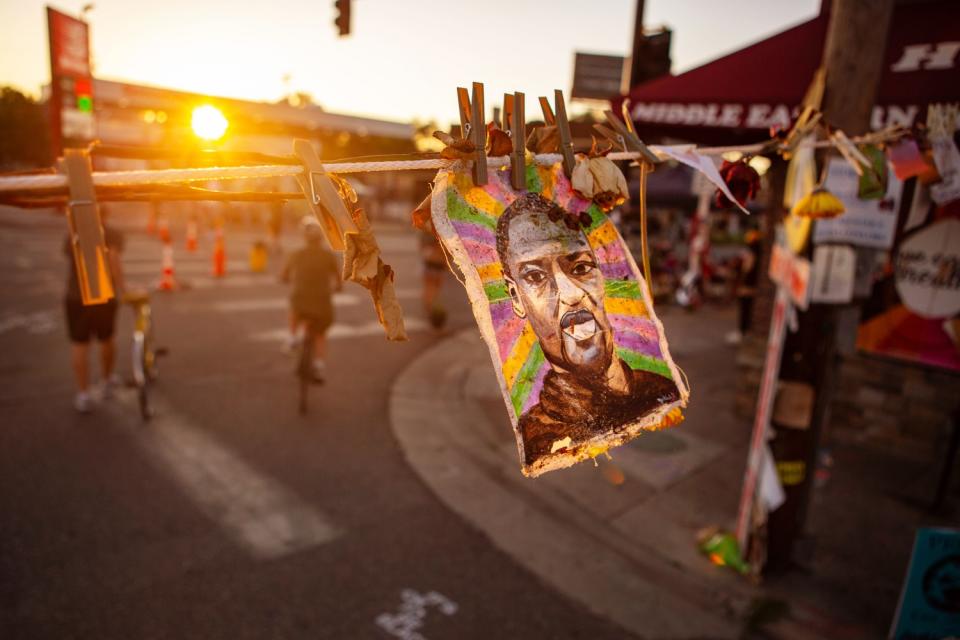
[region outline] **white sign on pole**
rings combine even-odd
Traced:
[[[909,236],[898,248],[895,266],[896,289],[904,305],[916,314],[928,318],[948,318],[960,313],[960,220],[946,219],[931,225]]]
[[[821,245],[814,248],[813,263],[813,272],[811,286],[811,301],[819,303],[843,304],[853,300],[856,269],[856,253],[852,247],[841,245]]]
[[[816,220],[813,238],[814,244],[827,243],[846,243],[880,249],[889,249],[892,245],[896,229],[897,215],[903,184],[889,171],[887,190],[883,200],[862,200],[858,197],[859,177],[852,167],[843,158],[830,158],[825,187],[842,201],[846,210],[843,214],[835,218]]]

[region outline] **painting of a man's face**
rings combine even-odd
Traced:
[[[505,211],[498,247],[506,281],[516,314],[527,319],[538,337],[545,356],[553,366],[583,376],[601,376],[611,364],[614,353],[613,335],[604,310],[604,278],[599,269],[596,258],[582,230],[569,228],[562,218],[554,222],[547,213],[553,208],[555,218],[557,205],[539,196],[528,196],[518,200]]]

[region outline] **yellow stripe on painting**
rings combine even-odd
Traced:
[[[552,199],[556,177],[550,167],[544,166],[537,166],[538,172],[542,186],[540,194],[549,199]]]
[[[501,263],[497,262],[477,266],[477,272],[482,281],[486,282],[493,280],[501,279],[503,275]]]
[[[510,355],[504,363],[502,369],[505,381],[508,387],[512,387],[520,370],[525,362],[533,345],[537,339],[529,323],[527,323],[513,348]]]
[[[494,218],[498,218],[503,213],[504,205],[491,196],[491,195],[481,188],[474,187],[462,193],[465,201],[479,211]]]
[[[613,223],[608,220],[589,234],[588,241],[591,246],[595,248],[614,242],[618,237],[616,229]]]
[[[637,299],[619,298],[613,298],[607,297],[604,304],[605,308],[608,313],[632,316],[641,317],[647,317],[647,312],[642,300]]]

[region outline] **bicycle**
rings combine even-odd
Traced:
[[[132,337],[131,361],[134,386],[137,388],[138,402],[142,420],[147,421],[151,418],[149,399],[149,389],[151,385],[157,378],[157,358],[167,352],[164,348],[155,348],[154,341],[152,316],[148,293],[144,291],[132,291],[124,294],[123,301],[131,306],[135,315],[134,327]]]
[[[323,384],[323,379],[319,376],[313,365],[314,346],[317,333],[314,320],[307,320],[304,324],[304,335],[300,345],[296,374],[299,380],[299,415],[306,415],[308,406],[309,387],[314,384]]]

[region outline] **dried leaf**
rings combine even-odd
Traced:
[[[536,154],[553,153],[557,153],[560,147],[560,140],[559,131],[556,126],[544,125],[532,129],[527,138],[526,145],[527,149]]]
[[[426,230],[428,226],[432,226],[431,221],[432,195],[428,195],[416,208],[412,214],[412,223],[414,227],[421,230]]]
[[[614,207],[624,202],[629,196],[626,180],[619,168],[610,160],[604,156],[587,158],[581,155],[573,171],[571,179],[571,186],[578,196],[594,202],[604,211],[609,211]]]
[[[491,157],[509,156],[513,149],[513,145],[512,140],[508,134],[491,123],[488,127],[488,132],[487,136],[488,142],[487,156]]]

